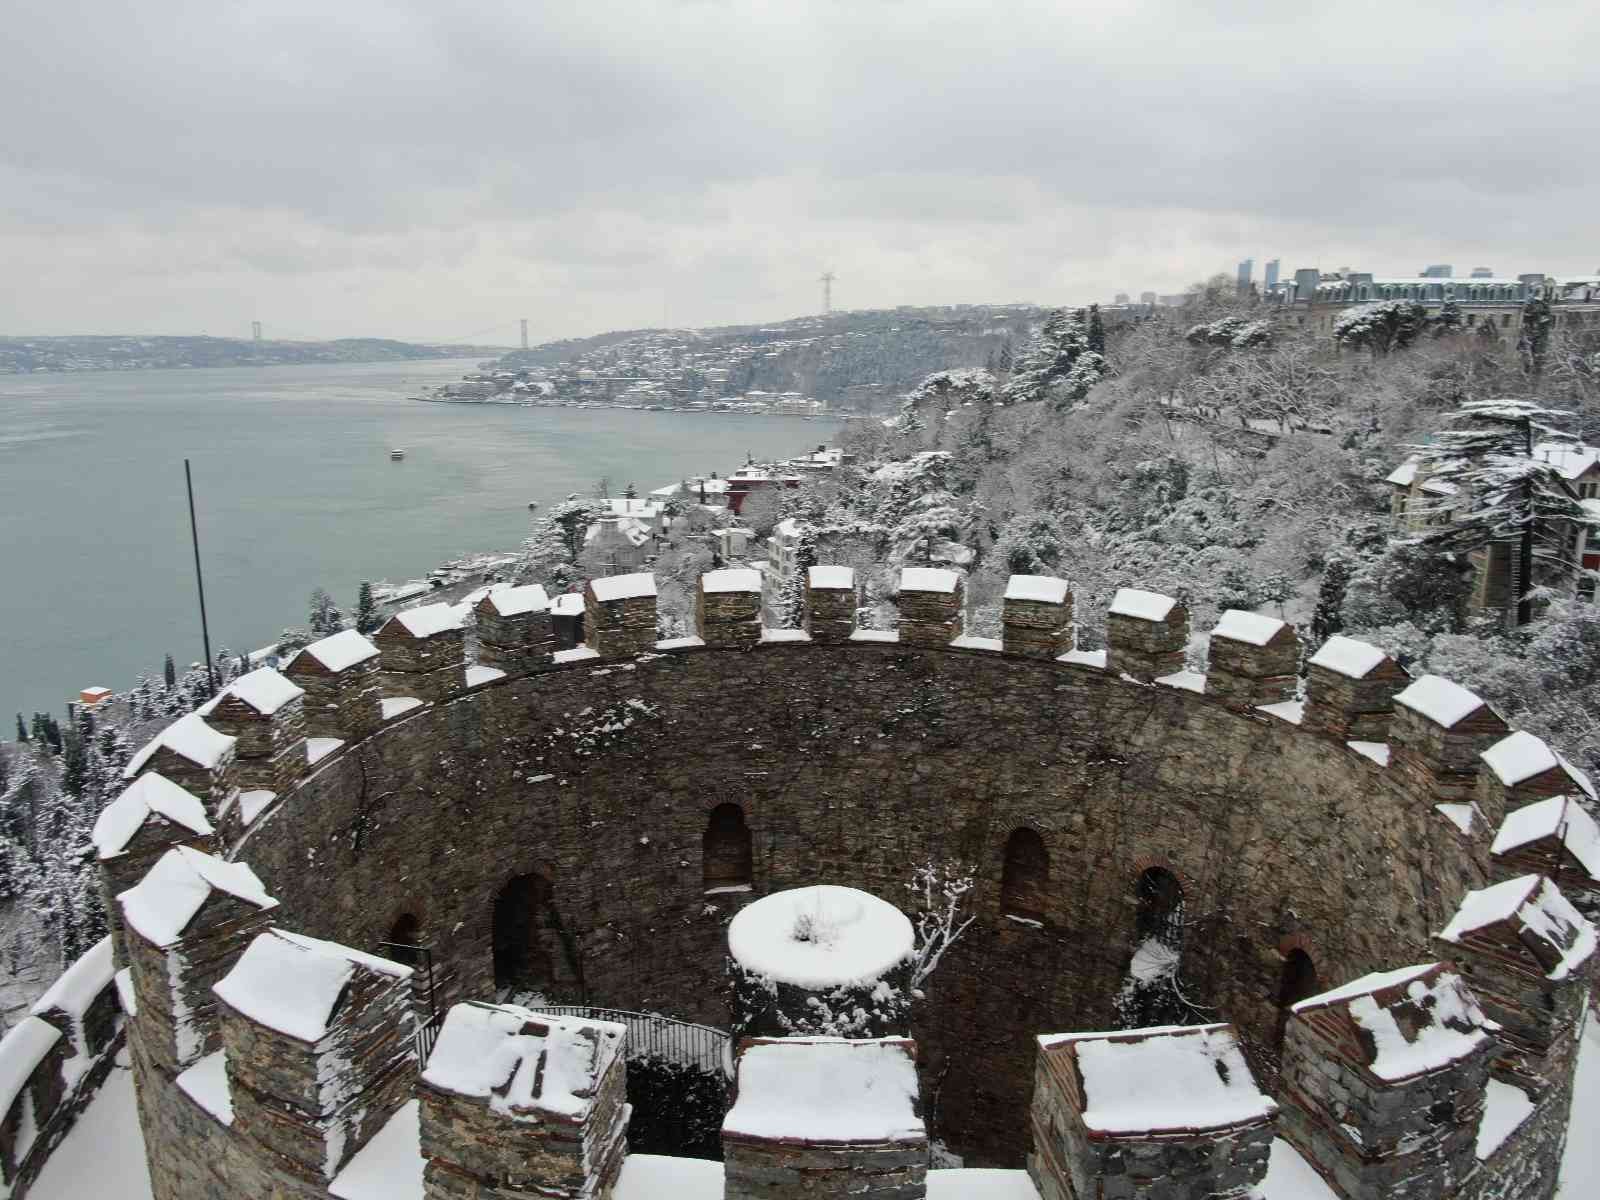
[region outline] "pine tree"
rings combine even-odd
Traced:
[[[16,716],[17,743],[21,744],[29,742],[29,734],[20,711]]]
[[[87,763],[83,736],[76,730],[69,730],[65,736],[62,758],[61,788],[65,794],[76,799],[83,798],[87,776]]]
[[[1531,297],[1524,305],[1517,347],[1527,372],[1536,378],[1541,375],[1554,321],[1549,301],[1542,296]]]
[[[1012,373],[1003,393],[1006,403],[1040,401],[1057,392],[1063,400],[1081,399],[1103,374],[1103,356],[1090,349],[1083,321],[1061,308],[1051,312],[1024,356]]]
[[[1570,580],[1580,568],[1571,559],[1574,529],[1600,526],[1600,519],[1591,516],[1556,464],[1534,454],[1535,441],[1571,446],[1577,439],[1551,421],[1571,419],[1571,412],[1544,408],[1526,400],[1510,398],[1468,402],[1454,414],[1465,426],[1436,433],[1428,444],[1416,447],[1418,469],[1433,483],[1448,486],[1431,492],[1430,515],[1437,522],[1415,535],[1416,541],[1442,551],[1463,554],[1500,542],[1516,546],[1516,578],[1520,583],[1515,622],[1524,626],[1533,620],[1532,599],[1536,565]]]
[[[173,688],[176,683],[176,667],[172,656],[169,652],[165,657],[163,672],[165,686],[169,689]]]
[[[1014,363],[1012,343],[1009,336],[1001,347],[996,362],[996,374],[1002,379],[1009,377],[1013,369]]]
[[[59,755],[63,753],[64,745],[62,732],[59,725],[51,714],[43,714],[45,734],[53,753]]]
[[[810,523],[795,521],[798,538],[791,570],[777,601],[777,617],[781,628],[800,628],[804,626],[808,570],[817,563],[816,529]]]
[[[1459,304],[1453,300],[1445,301],[1439,313],[1432,322],[1435,336],[1451,335],[1459,331],[1463,325],[1463,319]]]
[[[309,604],[308,627],[315,639],[330,636],[339,632],[344,628],[344,618],[330,594],[318,586],[311,594]]]
[[[1350,562],[1342,556],[1336,556],[1327,561],[1319,588],[1318,601],[1312,617],[1311,634],[1313,642],[1319,645],[1344,629],[1342,609],[1352,574]]]
[[[1087,338],[1089,350],[1102,355],[1105,351],[1105,332],[1099,304],[1090,305]]]
[[[383,623],[379,613],[372,586],[371,581],[362,581],[359,587],[355,616],[355,629],[363,635],[374,633]]]

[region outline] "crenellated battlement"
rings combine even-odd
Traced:
[[[842,882],[887,894],[850,836],[906,843],[892,855],[975,859],[981,938],[956,953],[934,1000],[959,1006],[1002,971],[1029,1049],[986,1037],[984,1002],[953,1010],[959,1035],[904,1054],[958,1114],[984,1063],[1034,1089],[1006,1118],[1049,1200],[1106,1195],[1246,1194],[1260,1183],[1272,1137],[1287,1139],[1345,1200],[1399,1194],[1466,1200],[1547,1200],[1565,1128],[1579,1019],[1593,964],[1594,932],[1561,892],[1600,889],[1600,856],[1552,810],[1589,781],[1466,689],[1429,676],[1413,681],[1378,649],[1337,637],[1313,654],[1298,701],[1294,627],[1257,614],[1224,613],[1205,674],[1183,670],[1189,615],[1175,599],[1127,589],[1113,601],[1104,653],[1073,647],[1074,598],[1066,581],[1019,575],[1006,589],[1001,640],[965,636],[960,577],[913,567],[901,578],[899,631],[858,631],[854,573],[824,564],[808,571],[804,630],[763,628],[759,584],[732,570],[702,579],[695,638],[657,640],[654,581],[647,573],[590,582],[582,648],[553,651],[548,596],[494,592],[476,606],[481,662],[467,662],[463,608],[394,620],[370,641],[350,631],[305,648],[282,674],[255,671],[142,750],[95,836],[132,1004],[129,1038],[159,1200],[198,1200],[206,1191],[319,1198],[378,1135],[412,1142],[426,1195],[609,1195],[626,1152],[625,1068],[604,1027],[586,1032],[489,1000],[490,931],[463,920],[462,893],[531,878],[530,898],[577,874],[600,906],[655,905],[624,927],[540,899],[550,985],[590,989],[654,961],[642,937],[682,937],[674,959],[701,954],[732,910],[788,882]],[[1127,970],[1111,930],[1153,928],[1147,879],[1165,872],[1197,940],[1254,947],[1231,976],[1285,980],[1275,999],[1253,1000],[1223,978],[1223,1025],[1039,1037],[1058,978]],[[771,1102],[765,1124],[735,1121],[726,1194],[835,1170],[840,1195],[871,1175],[905,1198],[925,1195],[921,1125],[869,1144],[828,1136]],[[1290,840],[1323,866],[1306,877],[1222,886],[1217,873]],[[426,997],[409,968],[373,954],[383,941],[427,941],[440,958]],[[540,1099],[578,1041],[596,1049],[557,1107]],[[828,753],[829,769],[769,748],[780,724]],[[430,1056],[417,1057],[411,1031],[433,1001],[449,1013]],[[1059,896],[1082,875],[1097,906],[1079,928]],[[948,771],[965,759],[1000,771],[991,793]],[[1167,1117],[1110,1126],[1100,1098]],[[1179,1120],[1212,1104],[1218,1079],[1236,1120]],[[1542,854],[1559,863],[1560,883],[1514,872]],[[1522,1115],[1497,1142],[1481,1133],[1511,1105]],[[1079,843],[1097,856],[1081,873],[1060,865]],[[1374,813],[1370,837],[1315,822],[1359,820]],[[1319,992],[1312,957],[1348,985]],[[460,851],[455,840],[481,822],[486,840]],[[677,908],[655,897],[659,887],[683,888]],[[1079,1002],[1090,1030],[1110,1015]],[[523,824],[542,850],[515,851]],[[740,1096],[769,1087],[741,1071]],[[820,797],[790,825],[783,810]],[[898,738],[916,757],[887,759]],[[991,752],[1000,736],[1028,749]],[[1356,919],[1338,905],[1371,901]]]

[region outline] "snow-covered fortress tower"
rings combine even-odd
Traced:
[[[1310,657],[1300,699],[1296,631],[1259,614],[1225,613],[1204,675],[1182,669],[1189,617],[1171,598],[1129,589],[1113,600],[1104,651],[1072,646],[1072,593],[1062,580],[1017,576],[1007,589],[1000,640],[964,635],[960,579],[937,569],[904,572],[899,631],[855,630],[849,569],[812,567],[806,630],[764,630],[751,581],[725,571],[704,580],[699,637],[655,641],[655,583],[647,574],[596,580],[585,590],[587,644],[552,653],[548,601],[540,588],[504,589],[479,605],[473,640],[462,608],[431,606],[397,616],[370,641],[348,632],[306,648],[284,671],[256,671],[146,746],[95,834],[115,931],[0,1045],[0,1172],[18,1196],[125,1035],[156,1196],[163,1200],[561,1197],[961,1196],[960,1180],[928,1167],[932,1138],[976,1161],[1021,1169],[1044,1200],[1274,1195],[1267,1164],[1291,1152],[1343,1199],[1549,1200],[1566,1131],[1578,1029],[1591,982],[1600,833],[1572,797],[1591,789],[1581,773],[1457,684],[1408,675],[1374,647],[1336,637]],[[905,883],[925,863],[970,865],[972,928],[948,954],[903,1026],[887,1009],[837,1038],[791,1023],[734,1047],[722,1164],[670,1164],[677,1190],[649,1192],[628,1143],[631,1026],[592,1010],[648,1010],[729,1029],[728,959],[767,982],[780,1010],[815,1011],[847,984],[880,1001],[902,989]],[[793,943],[819,944],[781,893],[819,886],[820,935],[862,952],[853,972],[797,968]],[[1134,1020],[1181,995],[1181,1023]]]

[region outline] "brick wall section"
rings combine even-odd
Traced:
[[[596,598],[592,584],[585,587],[585,644],[604,658],[630,657],[653,650],[657,638],[657,596],[653,595],[602,601]]]
[[[849,588],[818,587],[808,577],[806,592],[807,630],[816,642],[827,644],[847,642],[856,626],[857,597],[853,582]]]
[[[1033,658],[1052,659],[1073,649],[1074,598],[1069,590],[1061,604],[1008,597],[1003,600],[1002,616],[1003,630],[1003,645],[1005,652]]]
[[[1184,667],[1184,651],[1189,637],[1189,621],[1186,607],[1175,603],[1164,620],[1154,621],[1112,612],[1107,616],[1107,670],[1115,674],[1126,674],[1138,680],[1149,681],[1181,671]]]
[[[382,723],[380,701],[382,694],[379,673],[379,657],[369,658],[337,671],[330,671],[313,656],[301,650],[286,667],[284,673],[307,693],[302,701],[306,736],[356,740],[376,730]]]
[[[198,835],[185,826],[152,813],[130,839],[122,853],[98,861],[100,890],[113,943],[114,965],[119,969],[128,965],[121,907],[116,901],[116,896],[135,885],[168,850],[175,846],[187,846],[208,853],[215,853],[217,847],[213,835]]]
[[[1211,637],[1206,676],[1206,691],[1227,703],[1246,708],[1276,703],[1293,698],[1298,682],[1300,647],[1293,624],[1283,624],[1264,646],[1215,633]]]
[[[705,591],[703,578],[696,596],[696,633],[710,646],[751,648],[761,640],[761,591]]]
[[[1469,802],[1476,798],[1481,752],[1508,733],[1507,725],[1485,704],[1449,729],[1403,705],[1396,705],[1390,732],[1392,769],[1401,777],[1412,793],[1427,803]]]
[[[550,999],[649,1008],[725,1027],[725,924],[746,897],[704,897],[701,850],[709,809],[732,798],[742,805],[754,842],[753,896],[821,880],[899,896],[913,861],[961,858],[976,863],[975,924],[931,980],[915,1028],[929,1073],[948,1073],[939,1115],[975,1163],[1021,1163],[1036,1033],[1040,1029],[1109,1028],[1133,940],[1139,860],[1165,861],[1184,873],[1187,903],[1206,922],[1185,951],[1185,970],[1203,1003],[1218,1004],[1257,1045],[1273,1045],[1283,938],[1304,936],[1323,979],[1350,978],[1428,953],[1429,938],[1485,873],[1460,840],[1371,761],[1279,721],[1234,712],[1191,693],[1134,687],[1108,672],[1037,660],[856,643],[675,651],[619,670],[590,662],[492,684],[449,705],[417,711],[327,762],[251,834],[245,856],[284,906],[285,926],[372,950],[402,911],[418,912],[447,981],[441,1003],[491,994],[494,897],[513,876],[542,870],[578,968]],[[1053,863],[1042,929],[1000,917],[1000,868],[1008,833],[1022,823],[1040,829]],[[636,714],[624,731],[590,731],[577,717],[586,708]],[[369,777],[364,803],[358,755]]]
[[[900,618],[899,629],[901,643],[912,646],[943,647],[962,634],[962,611],[963,587],[958,577],[952,591],[920,590],[901,582],[897,603]]]
[[[236,738],[233,782],[241,789],[264,789],[282,793],[290,789],[306,768],[304,698],[298,698],[285,704],[272,714],[263,714],[237,696],[224,692],[216,706],[206,718],[207,725]]]
[[[1382,742],[1387,740],[1394,709],[1393,697],[1411,682],[1409,676],[1393,659],[1386,657],[1362,678],[1355,678],[1314,663],[1307,666],[1307,695],[1302,724],[1305,729],[1343,740]]]
[[[445,629],[421,638],[411,635],[399,620],[393,618],[372,637],[380,650],[379,677],[381,694],[386,697],[410,696],[432,701],[447,701],[465,690],[465,651],[464,632],[461,628]]]
[[[483,665],[494,667],[512,674],[524,673],[545,663],[549,653],[557,648],[551,614],[547,608],[508,616],[500,614],[488,596],[475,606],[478,661]]]
[[[137,774],[157,772],[202,799],[208,818],[215,822],[218,812],[235,790],[232,768],[234,757],[233,751],[229,750],[215,768],[209,768],[194,762],[166,746],[157,748]]]

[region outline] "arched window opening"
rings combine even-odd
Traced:
[[[703,838],[703,879],[707,892],[749,888],[752,884],[752,840],[742,807],[734,803],[723,803],[711,811]]]
[[[1314,962],[1303,949],[1295,948],[1285,958],[1281,974],[1277,1006],[1286,1011],[1295,1004],[1318,994],[1322,989]]]
[[[1136,886],[1136,940],[1139,944],[1153,939],[1175,950],[1182,948],[1184,898],[1181,884],[1174,873],[1162,867],[1152,867],[1141,873]]]
[[[1010,836],[1006,844],[1001,883],[1001,908],[1002,914],[1041,923],[1045,918],[1049,878],[1049,855],[1042,838],[1035,830],[1025,827],[1016,829]]]
[[[494,903],[492,922],[492,944],[495,987],[504,995],[530,1002],[569,1002],[582,997],[583,985],[576,943],[564,925],[554,901],[552,884],[540,874],[528,874],[512,878],[501,890]]]
[[[419,963],[421,956],[421,929],[419,920],[414,914],[406,913],[398,917],[390,929],[382,948],[384,956],[395,962],[414,967]]]

